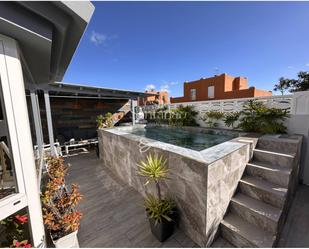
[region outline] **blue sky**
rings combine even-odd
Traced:
[[[65,82],[78,83],[105,87],[144,91],[147,85],[154,85],[158,89],[168,89],[171,96],[181,96],[183,92],[183,82],[211,76],[215,74],[227,73],[233,76],[243,76],[248,77],[250,86],[255,86],[262,89],[272,90],[279,77],[295,77],[297,72],[301,70],[309,71],[309,2],[93,2],[96,8],[91,21],[74,56],[64,79]]]

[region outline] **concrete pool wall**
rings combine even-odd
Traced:
[[[170,179],[163,182],[162,185],[163,193],[171,197],[175,202],[178,208],[180,216],[179,227],[184,232],[199,245],[204,247],[211,243],[233,195],[247,163],[250,159],[252,151],[256,144],[256,139],[239,137],[201,151],[196,151],[161,142],[131,134],[129,132],[132,127],[121,127],[110,129],[99,129],[98,133],[100,157],[102,161],[102,167],[108,167],[120,178],[126,183],[134,188],[144,196],[148,193],[154,193],[155,189],[154,186],[144,186],[145,179],[137,175],[137,164],[146,159],[146,156],[150,154],[162,155],[167,161],[167,165],[170,170]],[[198,133],[201,128],[197,128]]]

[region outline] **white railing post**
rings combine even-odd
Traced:
[[[41,124],[40,111],[39,104],[36,92],[35,91],[31,91],[30,95],[31,99],[32,110],[34,121],[35,131],[36,137],[36,141],[38,146],[38,150],[39,154],[42,151],[43,147],[43,137]],[[38,156],[40,157],[41,156],[40,154]]]
[[[50,104],[50,100],[48,91],[45,91],[44,94],[45,105],[46,111],[47,123],[48,127],[49,141],[50,145],[51,155],[56,156],[57,156],[56,147],[55,149],[54,140],[53,128],[52,121],[51,108]]]

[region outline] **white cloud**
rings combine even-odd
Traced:
[[[309,63],[306,63],[305,66],[309,67]]]
[[[178,82],[172,82],[174,81],[170,82],[170,85],[176,85],[180,83]]]
[[[156,89],[156,86],[153,84],[148,84],[147,86],[146,84],[145,90],[147,91],[151,91]]]
[[[293,66],[289,66],[286,68],[290,69],[294,69],[294,67]]]
[[[175,85],[179,84],[179,82],[171,81],[161,81],[160,84],[160,91],[164,91],[171,92],[171,89],[170,88]],[[147,86],[146,84],[145,90],[147,91],[156,90],[156,86],[153,84],[148,84]]]
[[[160,91],[164,91],[169,92],[170,90],[169,89],[169,85],[167,84],[163,84],[165,85],[161,85],[160,90]]]
[[[93,31],[92,32],[90,37],[90,41],[96,45],[100,45],[105,43],[107,39],[107,35],[103,34]]]

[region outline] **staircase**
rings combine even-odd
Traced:
[[[126,104],[122,106],[119,110],[116,111],[118,112],[113,113],[112,117],[113,123],[113,125],[115,125],[121,121],[131,110],[131,107],[129,102],[126,103]]]
[[[239,183],[238,188],[230,203],[226,214],[220,225],[221,237],[237,247],[271,247],[275,246],[287,212],[290,193],[289,189],[295,189],[291,186],[295,183],[295,177],[298,166],[298,159],[297,152],[300,148],[295,145],[295,141],[285,139],[283,144],[282,139],[277,138],[270,141],[260,140],[254,150],[252,159],[247,165],[243,176]]]

